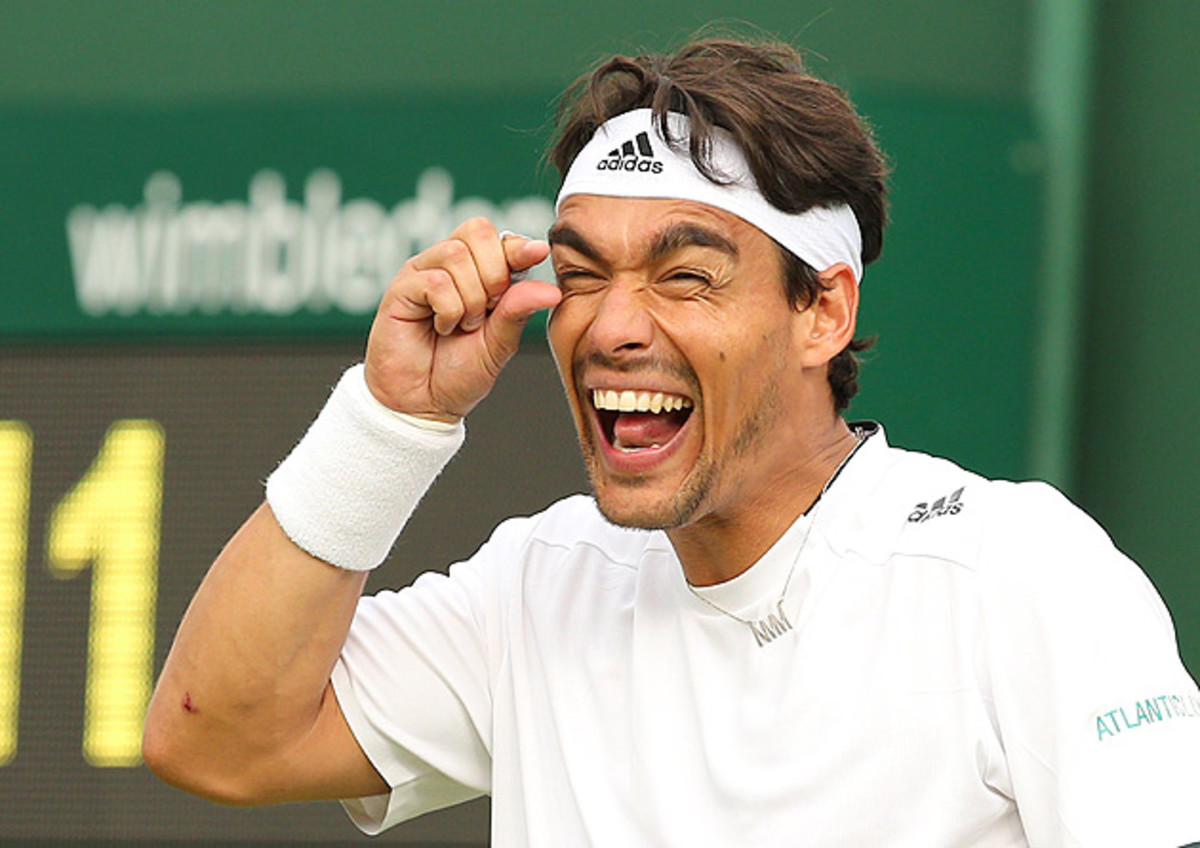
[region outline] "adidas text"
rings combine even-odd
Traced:
[[[648,133],[643,131],[612,150],[597,165],[597,170],[621,171],[660,174],[663,170],[663,163],[656,160]]]
[[[642,159],[606,159],[599,160],[596,170],[609,170],[636,171],[646,173],[659,174],[664,170],[661,162]]]

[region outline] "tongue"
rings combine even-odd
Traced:
[[[646,412],[628,412],[617,415],[614,427],[614,443],[624,448],[644,448],[668,443],[683,425],[681,419],[672,414],[657,414]]]

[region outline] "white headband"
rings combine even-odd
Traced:
[[[851,267],[856,281],[862,281],[861,234],[854,212],[846,205],[812,208],[801,214],[788,214],[771,205],[759,191],[741,149],[731,135],[722,128],[713,128],[711,160],[717,171],[734,182],[720,186],[701,175],[685,150],[691,126],[684,115],[672,112],[667,115],[672,135],[681,142],[685,152],[679,153],[662,139],[650,109],[644,108],[617,115],[601,125],[570,166],[556,201],[556,213],[568,196],[576,194],[647,198],[668,198],[695,201],[728,211],[760,229],[819,272],[841,262]]]

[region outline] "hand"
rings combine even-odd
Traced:
[[[379,305],[367,345],[366,384],[379,401],[397,411],[441,421],[455,421],[465,416],[489,392],[502,368],[517,350],[524,325],[536,311],[555,306],[561,299],[561,291],[552,283],[536,281],[511,282],[511,273],[529,268],[544,260],[550,251],[547,242],[507,234],[502,241],[493,224],[482,217],[465,221],[445,240],[410,258],[389,286]]]

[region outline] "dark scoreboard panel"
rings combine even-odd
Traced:
[[[0,843],[29,839],[130,841],[211,840],[343,841],[359,835],[335,804],[314,804],[239,811],[210,805],[163,785],[140,764],[138,745],[146,700],[187,602],[221,545],[262,498],[262,480],[303,432],[342,370],[361,356],[361,344],[0,348]],[[533,511],[585,484],[566,407],[549,355],[535,342],[512,363],[493,395],[471,418],[467,445],[423,503],[389,563],[372,577],[371,589],[403,585],[420,572],[469,555],[502,517]],[[425,817],[382,836],[383,841],[484,843],[487,836],[487,804],[481,801]]]

